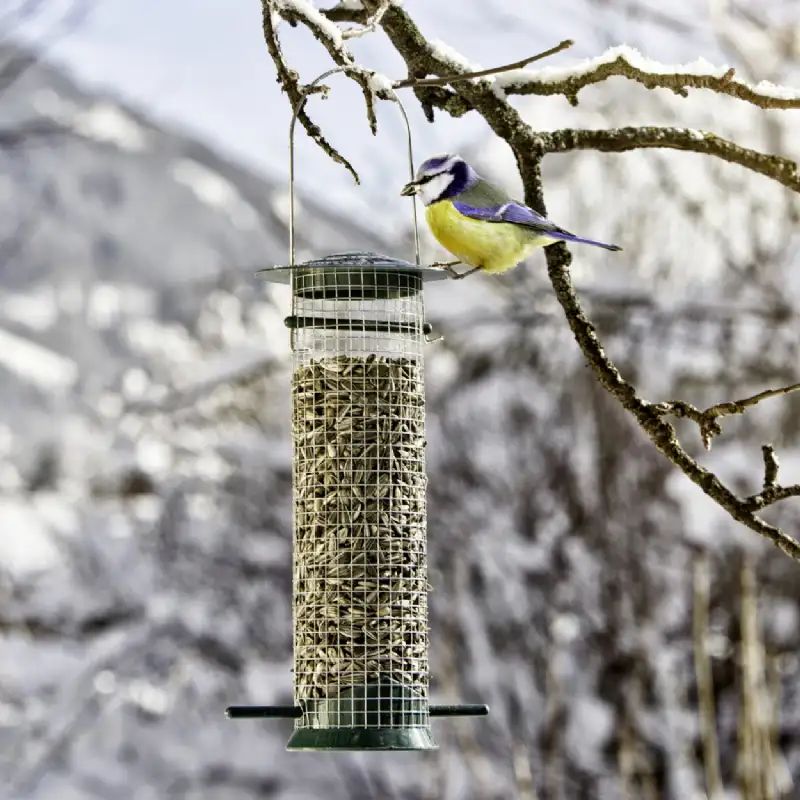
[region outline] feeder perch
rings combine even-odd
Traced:
[[[448,277],[441,268],[421,266],[417,244],[415,264],[370,252],[347,252],[295,265],[294,257],[293,194],[290,188],[290,264],[261,270],[261,278],[291,285],[292,309],[285,322],[290,331],[292,360],[294,706],[231,707],[226,711],[231,719],[279,717],[296,719],[288,750],[425,750],[435,748],[430,725],[431,717],[486,715],[485,705],[429,706],[424,370],[423,351],[430,329],[424,318],[423,282]]]

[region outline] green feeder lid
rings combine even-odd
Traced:
[[[444,268],[413,264],[404,260],[368,251],[347,251],[329,255],[322,258],[295,264],[294,268],[284,265],[277,265],[257,271],[255,275],[268,281],[289,284],[292,270],[379,270],[379,271],[421,274],[424,281],[441,280],[450,277]]]
[[[411,277],[421,277],[423,281],[441,280],[450,277],[443,268],[415,264],[373,252],[361,251],[348,251],[297,264],[293,267],[280,265],[256,271],[256,276],[272,282],[287,284],[291,283],[291,275],[295,274],[294,292],[301,297],[324,299],[345,299],[392,298],[405,296],[417,292],[417,287],[410,281]]]

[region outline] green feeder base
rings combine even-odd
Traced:
[[[436,747],[430,730],[427,699],[411,688],[399,683],[386,682],[344,688],[337,694],[325,698],[306,700],[305,713],[286,749],[393,750],[428,750]]]
[[[373,750],[402,750],[406,751],[433,750],[438,748],[428,727],[400,728],[316,728],[304,727],[295,730],[286,747],[289,751],[312,750],[350,750],[354,751]]]
[[[289,751],[312,750],[436,750],[429,723],[430,718],[449,717],[486,716],[489,712],[488,706],[482,704],[464,705],[428,705],[427,700],[403,684],[384,683],[349,687],[337,695],[324,698],[303,701],[302,705],[272,706],[231,706],[225,712],[230,719],[248,719],[283,718],[305,723],[296,728],[287,746]]]

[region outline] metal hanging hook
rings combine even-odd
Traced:
[[[305,104],[313,87],[328,76],[338,73],[351,71],[350,67],[338,67],[322,73],[303,89],[303,96],[294,108],[289,131],[289,265],[292,269],[295,265],[295,244],[294,221],[295,202],[294,179],[294,131],[297,118],[299,113]],[[404,121],[407,134],[407,146],[410,180],[414,180],[414,166],[411,127],[405,108],[394,90],[388,89],[400,108]],[[412,206],[413,230],[415,254],[415,263],[418,267],[421,263],[420,254],[416,200],[413,196],[411,200]]]

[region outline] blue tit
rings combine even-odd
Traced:
[[[444,266],[460,278],[479,270],[492,274],[502,273],[516,266],[534,250],[561,241],[583,243],[618,252],[621,247],[576,236],[562,229],[532,209],[515,201],[501,189],[483,179],[458,155],[446,154],[430,158],[421,165],[414,180],[405,185],[400,194],[407,196],[418,195],[425,206],[426,219],[433,234],[442,246],[459,259]],[[453,272],[452,264],[465,263],[474,268],[461,274]]]

